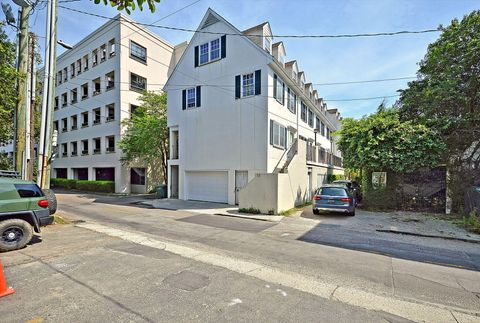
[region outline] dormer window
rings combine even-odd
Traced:
[[[271,39],[268,37],[264,37],[264,49],[269,53],[271,53]]]
[[[298,77],[296,72],[294,71],[293,70],[292,76],[294,81],[296,82],[297,81],[297,77]]]

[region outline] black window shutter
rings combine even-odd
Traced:
[[[273,94],[274,98],[277,98],[277,76],[278,75],[274,74],[273,90]]]
[[[256,70],[255,73],[255,95],[260,95],[261,93],[261,70]]]
[[[226,35],[222,35],[224,36],[221,36],[221,58],[225,58],[226,56]]]
[[[286,104],[285,103],[285,85],[283,82],[282,89],[282,95],[283,93],[282,98],[282,105]]]
[[[285,132],[284,138],[283,147],[287,148],[287,134],[288,136],[287,128],[284,128],[284,134]]]
[[[194,51],[194,66],[197,67],[199,66],[199,46],[195,46]]]
[[[270,120],[270,145],[273,145],[273,120]]]
[[[186,90],[183,90],[182,93],[182,110],[185,110],[186,108]]]
[[[201,105],[201,86],[197,86],[196,89],[196,107],[200,107]]]
[[[235,78],[235,98],[238,99],[240,98],[240,92],[241,78],[240,80],[241,76],[239,75],[238,74]]]

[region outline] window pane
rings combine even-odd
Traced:
[[[207,43],[200,45],[200,64],[203,64],[208,62],[209,60],[209,44]]]
[[[147,58],[146,53],[146,48],[134,42],[131,42],[130,51],[131,56],[132,56],[146,62]]]
[[[219,39],[214,39],[216,40],[211,41],[210,46],[211,44],[210,53],[210,59],[212,60],[216,59],[220,57],[220,43]]]
[[[33,184],[16,184],[14,185],[21,198],[37,197],[41,197],[44,195],[43,194],[37,185]]]
[[[196,103],[195,88],[192,88],[187,90],[187,107],[195,107]]]
[[[248,74],[243,75],[242,83],[242,87],[243,91],[242,96],[250,96],[255,94],[254,89],[254,74],[252,73]]]

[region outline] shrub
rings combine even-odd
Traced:
[[[50,181],[52,188],[56,188],[75,189],[76,187],[76,183],[77,181],[73,179],[57,178],[52,178]]]
[[[378,189],[372,189],[364,193],[364,197],[362,201],[362,206],[367,209],[378,210],[391,210],[397,208],[397,197],[395,191],[391,189],[387,188],[382,188]]]
[[[76,189],[80,190],[97,192],[112,193],[115,191],[115,183],[112,181],[97,181],[81,180],[58,178],[51,178],[51,184],[52,188]]]
[[[115,186],[113,181],[94,181],[82,180],[78,180],[76,184],[76,189],[81,190],[87,191],[102,192],[109,193],[113,193],[115,189]]]

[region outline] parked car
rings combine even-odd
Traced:
[[[334,183],[332,184],[339,184],[347,186],[348,188],[352,190],[356,199],[357,204],[361,202],[363,198],[361,187],[356,181],[344,180],[337,180],[332,182]]]
[[[329,184],[321,187],[317,190],[313,198],[312,205],[314,215],[315,214],[319,214],[321,212],[340,212],[351,216],[355,216],[355,209],[356,201],[352,190],[347,187],[343,184]]]
[[[56,199],[53,191],[47,190],[44,192],[38,187],[36,183],[15,178],[0,177],[0,251],[9,251],[19,249],[25,247],[31,240],[33,236],[33,232],[40,233],[40,227],[53,223],[53,215],[56,210]]]

